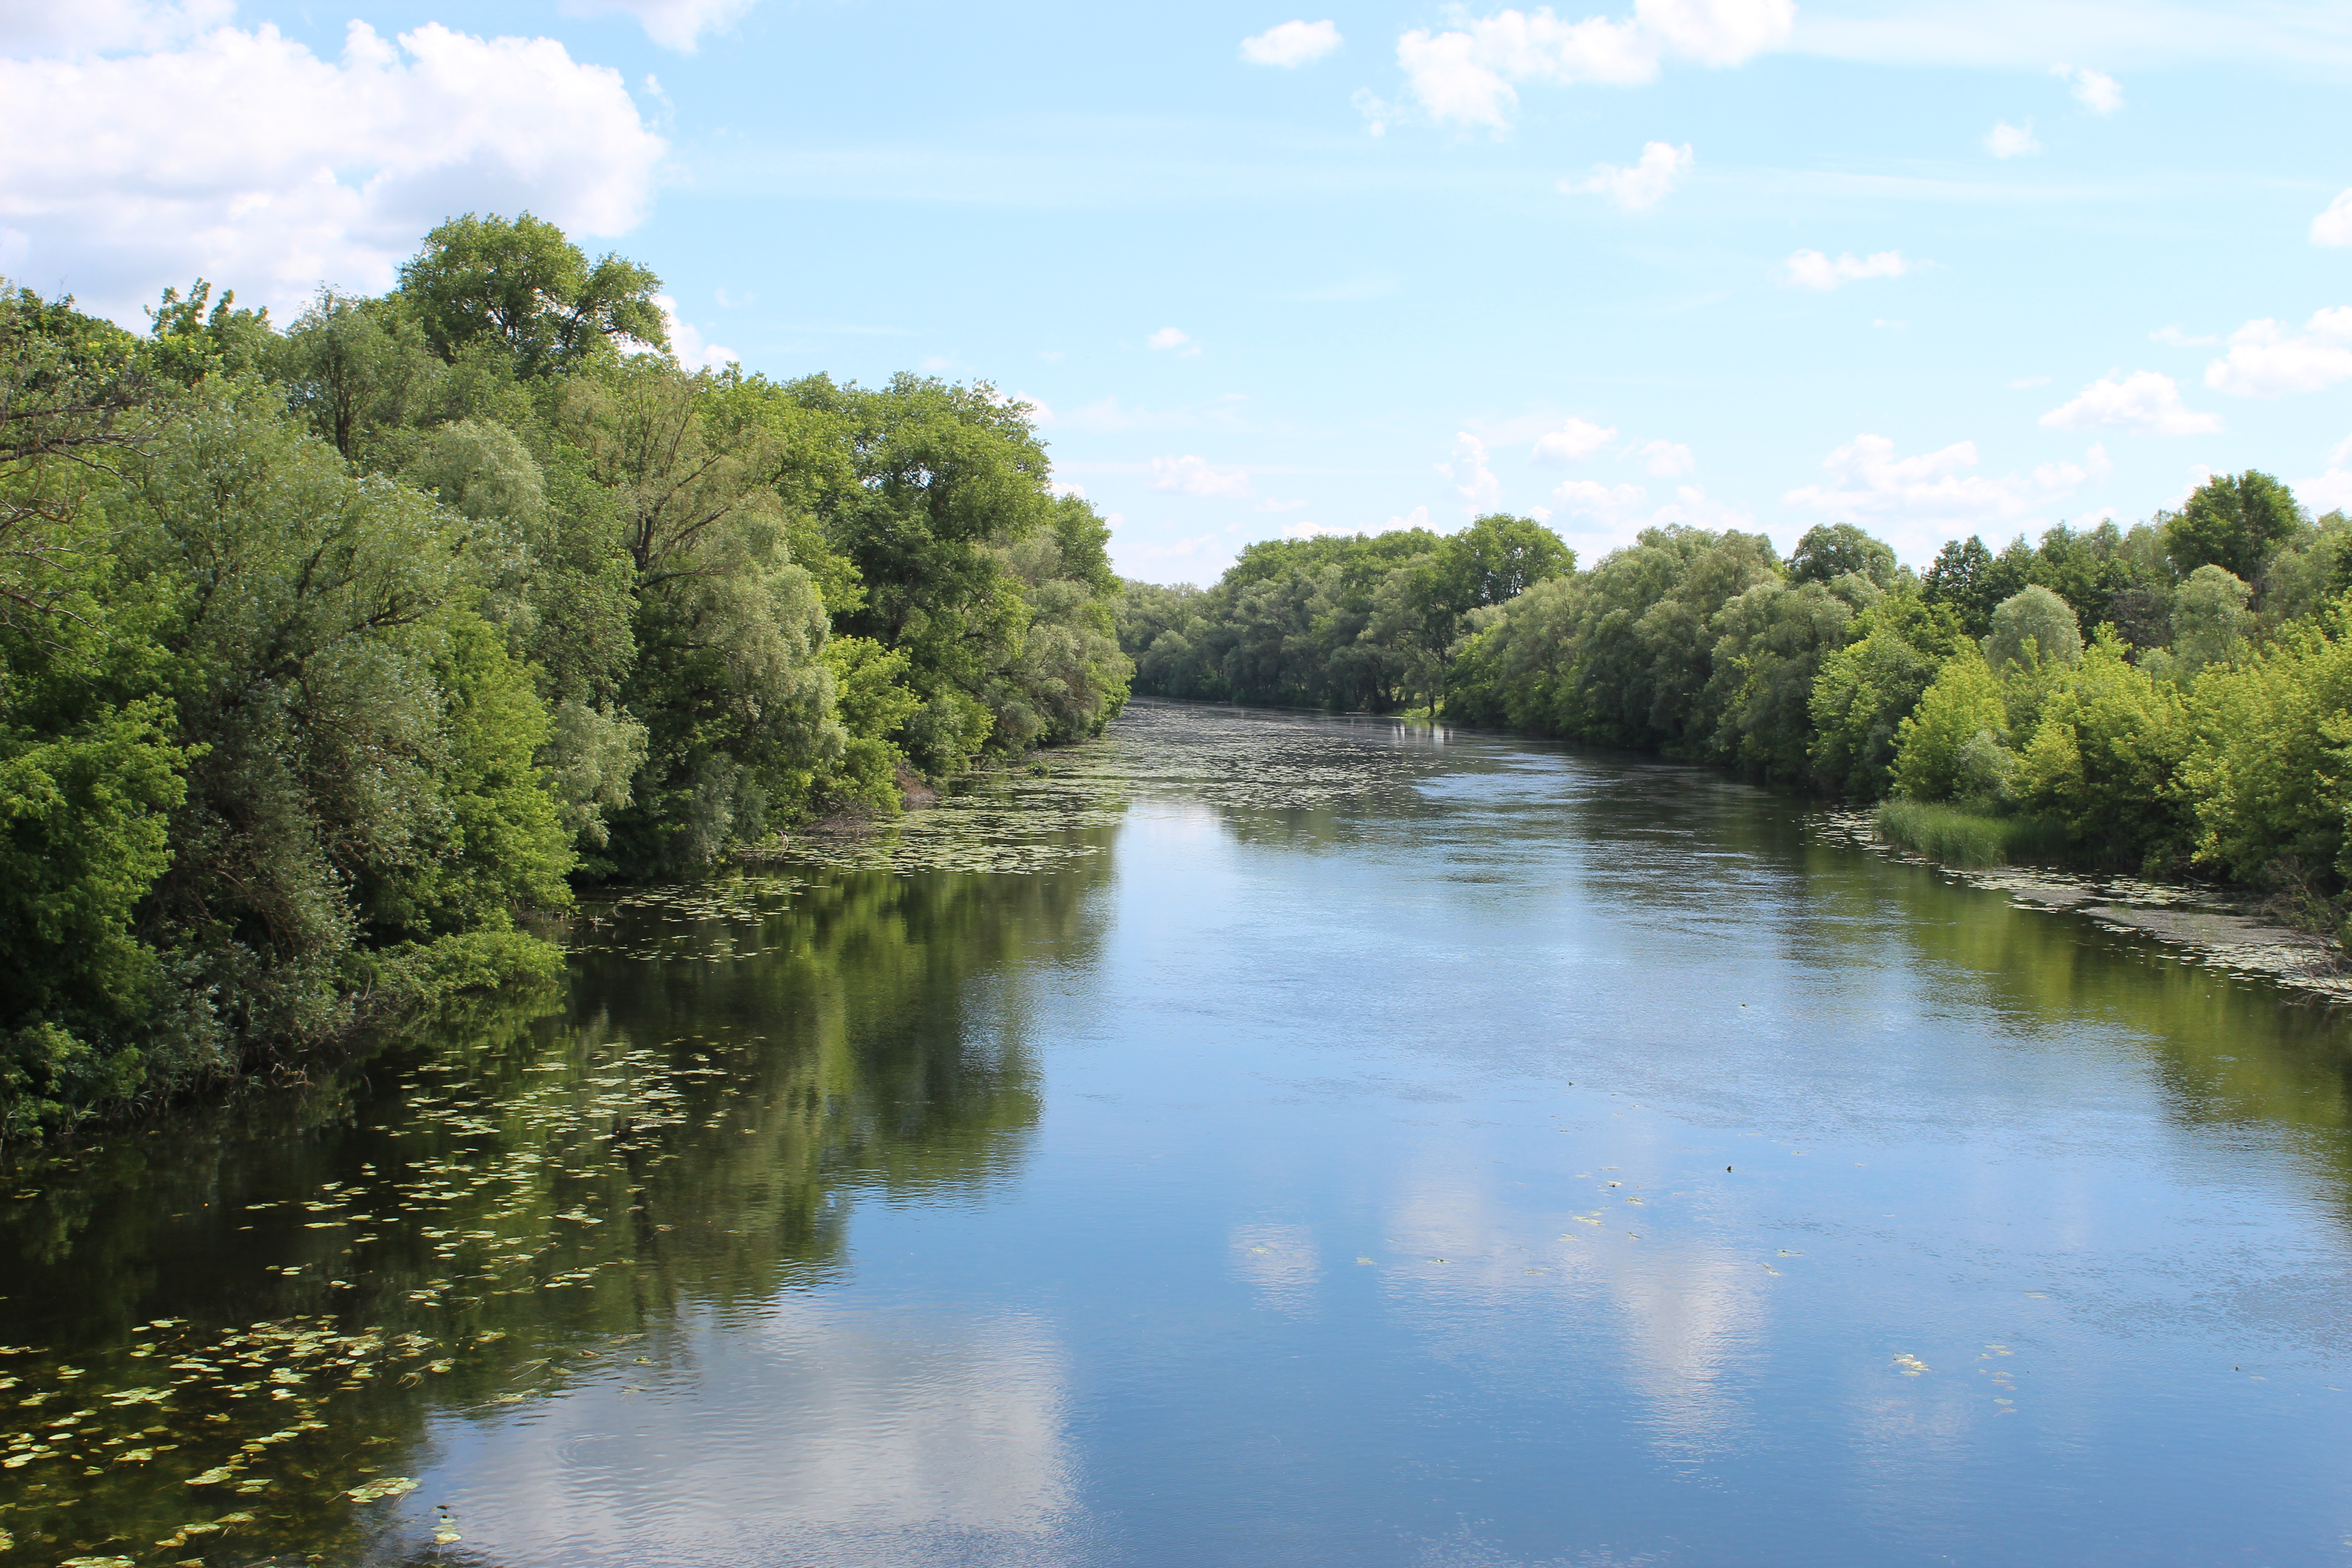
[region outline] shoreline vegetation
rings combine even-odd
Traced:
[[[43,1138],[255,1074],[300,1078],[340,1058],[356,1031],[562,973],[562,951],[529,928],[572,907],[576,885],[689,877],[825,817],[884,818],[1005,758],[1097,733],[1127,699],[1106,523],[1081,497],[1056,491],[1027,405],[978,385],[902,375],[879,387],[684,368],[670,353],[656,277],[617,255],[593,258],[527,213],[445,222],[381,298],[322,290],[284,328],[204,284],[163,293],[143,334],[0,284],[0,1142]]]
[[[1126,583],[1118,629],[1139,694],[1429,716],[1444,721],[1644,752],[1875,808],[1880,839],[1958,868],[2031,864],[2221,883],[2251,890],[2271,917],[2343,952],[2352,931],[2352,525],[2339,510],[2315,519],[2276,479],[2251,471],[2208,479],[2179,507],[2132,526],[2056,527],[1995,552],[1976,537],[1948,542],[1924,574],[1901,566],[1890,546],[1847,522],[1813,527],[1783,559],[1764,535],[1667,525],[1580,571],[1573,551],[1535,520],[1494,513],[1447,537],[1423,529],[1255,543],[1210,588]]]

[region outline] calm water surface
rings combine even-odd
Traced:
[[[2305,1564],[2352,1561],[2347,1026],[2264,984],[1829,841],[1791,801],[1694,772],[1388,724],[1138,703],[1107,740],[913,820],[897,843],[583,910],[569,987],[478,1006],[330,1083],[13,1164],[0,1185],[3,1563],[646,1564]]]

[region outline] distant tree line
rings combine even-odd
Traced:
[[[294,1064],[370,1014],[556,963],[515,916],[567,906],[574,880],[687,874],[824,812],[894,813],[909,787],[950,784],[985,756],[1096,734],[1127,695],[1106,526],[1082,499],[1056,496],[1026,408],[986,388],[902,376],[879,388],[683,369],[668,353],[653,274],[615,256],[596,260],[529,215],[452,219],[378,299],[324,291],[285,330],[203,286],[165,293],[141,335],[22,289],[0,289],[0,1136],[19,1135],[271,1062]]]
[[[1580,572],[1569,549],[1531,520],[1489,516],[1446,538],[1422,531],[1258,543],[1208,590],[1128,584],[1118,626],[1141,692],[1385,712],[1416,707],[1453,721],[1646,751],[1864,802],[1895,795],[2046,820],[2082,861],[2279,884],[2337,910],[2352,876],[2352,528],[2339,510],[2314,521],[2275,479],[2252,471],[2210,479],[2177,510],[2132,527],[2057,528],[1994,553],[1976,536],[1947,544],[1924,574],[1900,566],[1891,548],[1849,523],[1815,527],[1782,559],[1762,534],[1658,527]],[[1517,572],[1482,576],[1471,563],[1506,558]]]

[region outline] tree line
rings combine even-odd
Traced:
[[[293,1067],[366,1017],[558,963],[516,917],[568,906],[575,881],[686,875],[828,812],[896,813],[910,789],[948,787],[990,756],[1098,733],[1128,692],[1106,524],[1081,498],[1056,495],[1027,409],[988,388],[903,375],[880,387],[683,369],[668,352],[654,274],[614,255],[595,259],[528,214],[457,218],[436,229],[383,297],[322,291],[285,328],[205,286],[165,292],[140,334],[24,289],[0,288],[0,1136],[19,1135],[272,1063]]]
[[[2337,924],[2352,877],[2352,526],[2338,510],[2315,520],[2274,478],[2251,471],[2208,479],[2176,510],[2131,527],[2054,528],[1994,553],[1977,536],[1947,544],[1924,574],[1900,565],[1892,548],[1849,523],[1812,528],[1783,559],[1763,534],[1661,526],[1580,571],[1565,545],[1531,520],[1488,516],[1450,538],[1419,531],[1254,544],[1212,588],[1127,584],[1118,626],[1143,693],[1390,712],[1417,707],[1449,721],[1642,750],[1854,800],[1935,802],[2042,825],[2074,860],[2164,873],[2197,873],[2290,889]],[[1470,563],[1501,559],[1514,571],[1482,576]]]

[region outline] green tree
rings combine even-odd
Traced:
[[[2204,565],[2218,565],[2243,581],[2256,580],[2273,553],[2308,527],[2288,487],[2268,475],[2251,469],[2238,475],[2215,475],[2198,488],[2166,526],[2166,544],[2175,568],[2184,577]]]
[[[1990,616],[1990,629],[1980,643],[1986,660],[1995,672],[2004,672],[2013,667],[2027,669],[2048,664],[2073,665],[2080,659],[2084,644],[2073,607],[2056,594],[2040,585],[2031,585],[2000,602]]]
[[[513,219],[469,213],[439,225],[426,236],[423,250],[400,269],[399,295],[416,316],[434,351],[453,360],[466,346],[487,340],[499,344],[524,376],[569,368],[626,341],[667,350],[667,327],[654,297],[661,282],[650,270],[611,253],[593,262],[556,226],[524,212]]]
[[[2020,763],[2016,795],[2024,808],[2063,823],[2074,841],[2107,863],[2163,865],[2185,848],[2188,826],[2176,780],[2189,742],[2187,705],[2178,689],[2132,664],[2126,646],[2107,627],[2048,696]]]
[[[1790,584],[1828,583],[1846,574],[1860,575],[1882,589],[1893,585],[1900,566],[1893,549],[1851,523],[1817,525],[1803,535],[1786,563]]]
[[[1944,665],[1910,714],[1896,728],[1894,783],[1895,793],[1913,799],[1937,801],[1953,798],[1967,780],[1962,765],[1969,747],[1981,738],[2006,746],[2010,736],[2010,715],[2001,684],[1974,644],[1965,644]]]

